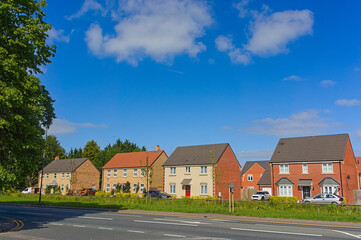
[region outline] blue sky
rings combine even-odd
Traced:
[[[361,2],[357,1],[336,2],[294,1],[244,1],[160,0],[145,1],[137,0],[99,0],[67,1],[50,1],[45,9],[47,22],[54,27],[49,33],[49,42],[57,45],[57,52],[52,63],[45,67],[41,79],[55,100],[56,118],[48,133],[56,135],[65,149],[83,147],[87,141],[93,139],[102,147],[119,139],[126,139],[152,150],[157,144],[169,154],[178,146],[229,142],[241,163],[247,160],[269,159],[279,138],[325,134],[344,133],[350,134],[355,153],[361,155],[361,96],[361,34],[359,30]]]

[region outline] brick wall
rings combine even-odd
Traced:
[[[259,164],[255,163],[246,173],[242,176],[242,188],[247,189],[247,188],[251,188],[255,189],[260,190],[259,186],[257,184],[265,170]],[[248,175],[252,175],[253,176],[253,180],[251,181],[248,180]]]
[[[100,173],[99,172],[89,159],[88,159],[72,173],[72,178],[75,180],[71,187],[72,190],[75,191],[79,192],[80,191],[84,188],[92,188],[93,185],[97,191],[99,188]]]
[[[351,144],[349,139],[348,138],[345,154],[344,160],[341,164],[342,180],[344,191],[343,193],[346,198],[347,203],[353,204],[353,190],[355,190],[359,189],[358,175],[357,170],[356,160],[353,151]]]
[[[150,187],[153,189],[158,189],[156,190],[162,191],[163,187],[163,182],[164,184],[163,177],[163,168],[162,166],[164,163],[168,158],[168,157],[164,151],[153,164],[152,167],[153,176],[152,177],[152,183]]]
[[[217,164],[218,179],[216,182],[214,192],[215,190],[215,196],[218,196],[218,192],[221,192],[223,199],[228,200],[229,196],[229,192],[228,183],[233,182],[235,186],[236,191],[234,197],[235,200],[241,200],[241,195],[240,191],[241,187],[241,168],[237,159],[232,150],[230,146],[228,146],[222,155],[220,159]]]

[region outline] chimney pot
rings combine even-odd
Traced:
[[[159,145],[157,145],[155,149],[155,151],[159,151],[160,149]]]
[[[59,156],[57,156],[56,155],[55,160],[59,160]]]

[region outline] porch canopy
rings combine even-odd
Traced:
[[[190,185],[192,179],[183,179],[181,183],[181,185]]]
[[[312,179],[300,179],[298,183],[298,186],[304,187],[302,186],[312,186]]]
[[[285,177],[280,178],[275,184],[278,186],[281,185],[294,185],[294,183],[289,179]]]
[[[58,184],[55,180],[53,181],[52,182],[47,185],[49,186],[56,186],[54,187],[58,186]]]
[[[334,186],[339,186],[340,184],[340,182],[339,182],[335,179],[331,177],[326,177],[322,179],[318,184],[318,185],[323,186],[323,185]]]

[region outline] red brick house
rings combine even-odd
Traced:
[[[228,143],[223,143],[221,144],[215,144],[177,147],[168,159],[163,165],[164,169],[164,191],[178,197],[208,196],[221,197],[227,201],[229,197],[229,192],[228,183],[234,183],[235,192],[234,197],[235,200],[239,200],[241,196],[240,192],[241,184],[241,167],[233,151]]]
[[[294,196],[301,200],[307,197],[310,197],[320,193],[335,193],[346,198],[347,203],[353,204],[353,190],[359,189],[359,182],[358,182],[356,161],[350,139],[348,134],[338,134],[336,135],[329,135],[280,139],[276,148],[270,161],[271,167],[271,180],[273,193],[277,196]]]
[[[241,173],[242,181],[242,185],[241,187],[245,189],[255,189],[259,190],[268,191],[270,194],[272,191],[270,177],[270,165],[269,161],[247,161],[242,169]]]
[[[361,157],[356,157],[357,168],[358,180],[359,184],[359,188],[361,188]]]

